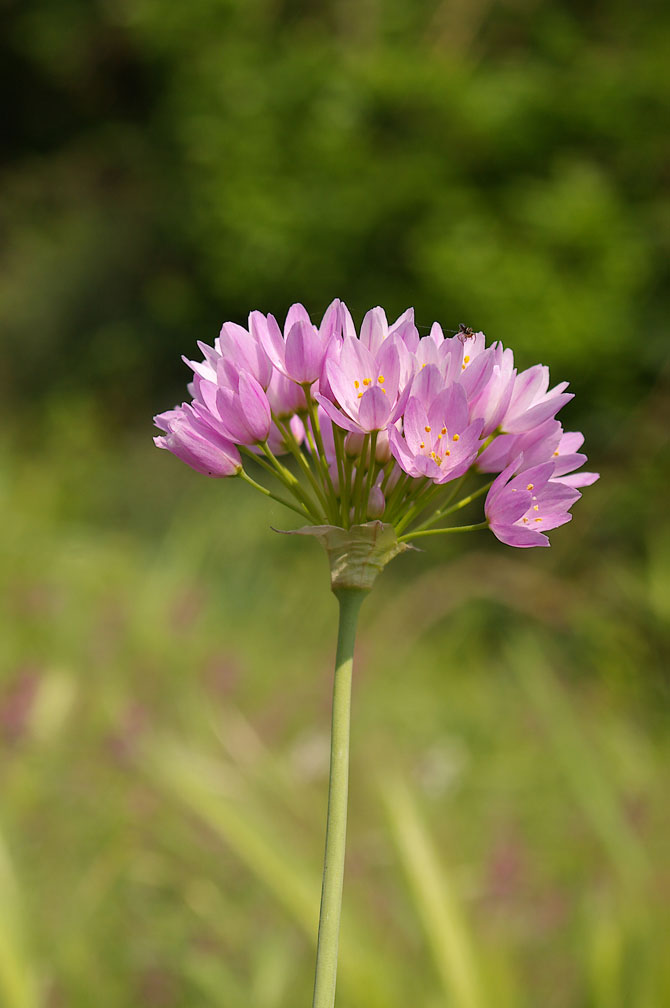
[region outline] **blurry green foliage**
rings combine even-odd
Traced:
[[[66,406],[49,416],[41,452],[1,454],[0,631],[0,1003],[5,1008],[90,1008],[93,990],[96,1008],[294,1008],[310,999],[326,793],[330,687],[336,607],[327,587],[326,560],[315,543],[273,534],[267,526],[286,527],[288,516],[236,482],[206,481],[130,435],[107,447],[85,411]],[[626,511],[630,479],[646,483],[643,461],[625,471],[612,466],[578,506],[573,524],[554,533],[551,551],[510,551],[478,534],[464,553],[448,542],[392,562],[363,608],[355,679],[349,840],[339,1008],[583,1008],[659,1008],[670,1000],[667,936],[667,669],[670,664],[670,538],[667,512],[642,525],[635,557],[624,534],[612,535],[612,516]]]
[[[46,396],[85,387],[120,424],[183,394],[178,353],[192,350],[197,337],[211,342],[224,318],[244,319],[252,306],[282,314],[293,300],[302,300],[317,316],[336,294],[347,300],[356,316],[378,302],[392,314],[415,304],[419,325],[469,323],[514,346],[523,364],[541,358],[588,393],[591,423],[601,429],[617,421],[652,380],[663,345],[670,204],[667,190],[668,10],[662,3],[582,5],[534,0],[424,2],[215,0],[170,5],[163,0],[24,0],[7,4],[4,73],[13,83],[0,213],[6,244],[0,275],[0,323],[10,348],[1,393],[34,406]]]

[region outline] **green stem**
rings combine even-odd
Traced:
[[[322,479],[324,486],[324,490],[332,503],[334,519],[337,523],[339,506],[327,460],[319,424],[316,404],[311,395],[311,386],[307,383],[303,386],[311,427],[317,450],[314,454],[317,467],[321,469]]]
[[[450,507],[444,506],[419,525],[414,531],[416,533],[426,528],[445,517],[465,507],[473,501],[488,491],[492,485],[493,479],[479,488]]]
[[[354,509],[354,523],[361,522],[361,501],[365,468],[365,461],[370,441],[370,435],[365,433],[360,456],[357,461],[356,469],[356,473],[352,495],[352,502]]]
[[[460,532],[465,532],[483,529],[488,527],[488,522],[485,521],[477,524],[462,526],[455,526],[437,529],[430,529],[419,531],[414,531],[407,533],[403,536],[398,537],[398,542],[402,543],[413,539],[419,537]]]
[[[378,435],[376,430],[371,433],[370,447],[369,451],[370,455],[366,485],[363,500],[361,519],[364,522],[367,518],[367,513],[368,509],[369,497],[376,475],[376,447]]]
[[[385,513],[385,520],[393,524],[396,513],[412,481],[411,477],[403,472],[400,476],[397,482],[387,499]]]
[[[273,416],[274,422],[283,435],[287,447],[299,465],[304,474],[307,478],[314,493],[316,499],[323,512],[323,519],[328,520],[328,508],[326,500],[321,487],[316,479],[309,463],[302,451],[293,434],[288,423],[286,423],[277,417]]]
[[[349,764],[350,704],[354,645],[358,614],[366,593],[362,590],[346,588],[334,591],[339,603],[339,621],[333,695],[330,773],[324,866],[318,936],[313,1008],[334,1008],[345,853]]]
[[[348,498],[349,494],[348,477],[345,473],[344,436],[342,429],[333,424],[333,433],[337,463],[340,495],[340,508],[342,527],[347,529],[348,525]]]
[[[255,481],[242,469],[238,475],[247,483],[268,497],[290,509],[304,518],[311,522],[312,518],[311,514],[300,504],[295,504],[275,494],[265,487]]]
[[[396,532],[401,532],[417,517],[424,511],[435,497],[442,493],[443,489],[443,485],[436,485],[429,482],[418,490],[416,498],[414,502],[400,520],[396,527]]]

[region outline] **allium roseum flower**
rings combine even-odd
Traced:
[[[554,462],[549,462],[523,469],[522,460],[518,459],[504,470],[495,480],[488,493],[485,504],[485,512],[489,526],[497,538],[505,544],[518,547],[549,546],[549,541],[544,532],[564,524],[571,520],[569,509],[581,495],[579,491],[551,478],[554,472]],[[513,475],[521,468],[520,475]]]
[[[225,477],[239,474],[242,468],[239,451],[233,442],[223,436],[214,426],[198,415],[192,405],[185,403],[183,405],[160,415],[155,418],[156,425],[166,432],[165,436],[154,437],[154,441],[157,446],[170,451],[197,471],[212,477]]]
[[[154,441],[209,477],[236,476],[297,513],[306,524],[291,533],[316,537],[325,547],[340,612],[333,704],[329,797],[313,1008],[332,1008],[335,1001],[338,938],[344,867],[350,695],[356,622],[362,600],[385,565],[418,537],[489,528],[501,543],[522,548],[550,545],[547,533],[571,520],[570,508],[598,475],[583,471],[582,434],[565,431],[556,416],[572,397],[565,382],[550,389],[548,368],[539,364],[518,373],[512,351],[463,325],[450,336],[436,322],[421,339],[410,308],[390,325],[381,307],[367,311],[358,333],[347,307],[336,298],[316,326],[302,304],[290,306],[282,329],[273,315],[252,311],[246,327],[226,321],[212,347],[199,342],[203,360],[187,362],[194,373],[189,389],[192,400],[154,418],[163,434]],[[483,511],[471,524],[451,524],[454,516],[486,495]]]
[[[314,528],[365,529],[371,521],[389,529],[399,548],[418,536],[489,527],[500,541],[516,546],[548,545],[546,532],[568,521],[572,504],[598,475],[584,472],[583,435],[565,431],[556,416],[572,397],[565,382],[550,388],[548,368],[538,364],[517,373],[513,351],[464,326],[450,335],[437,322],[420,338],[411,308],[390,325],[382,308],[368,310],[358,333],[347,307],[336,298],[316,325],[303,305],[291,305],[281,328],[273,315],[252,310],[246,327],[226,321],[212,347],[199,342],[203,360],[186,361],[194,372],[190,402],[155,418],[164,435],[154,440],[194,468],[210,476],[238,475],[296,511]],[[487,493],[483,519],[468,525],[439,524]],[[257,469],[280,486],[262,487],[242,466],[240,452]]]

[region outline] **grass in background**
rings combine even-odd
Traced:
[[[132,438],[107,449],[83,410],[53,413],[40,453],[6,449],[3,459],[2,625],[0,629],[0,835],[0,1003],[8,1008],[156,1006],[289,1008],[310,1002],[327,779],[330,684],[336,618],[323,557],[314,544],[276,536],[267,527],[293,523],[234,483],[206,482]],[[633,552],[622,529],[630,487],[611,472],[577,510],[572,528],[548,551],[511,552],[481,536],[467,553],[440,546],[392,564],[363,610],[354,697],[350,826],[339,1008],[480,1008],[656,1008],[670,1000],[670,973],[661,944],[669,922],[664,850],[669,818],[663,775],[668,756],[663,680],[670,604],[668,518],[641,532],[642,547]],[[653,461],[647,458],[632,476],[652,488]]]

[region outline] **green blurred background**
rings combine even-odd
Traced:
[[[0,210],[2,605],[0,628],[0,1004],[5,1008],[201,1008],[292,1008],[310,1003],[325,808],[330,680],[336,613],[317,546],[272,534],[291,519],[238,485],[202,479],[151,444],[151,415],[183,398],[187,372],[178,358],[254,307],[280,315],[297,299],[317,316],[335,295],[346,300],[356,319],[378,302],[393,316],[413,304],[419,326],[469,324],[512,346],[521,367],[542,360],[577,393],[562,420],[585,433],[593,467],[603,472],[547,551],[513,551],[482,535],[394,561],[363,610],[355,688],[349,852],[338,1008],[659,1008],[670,1003],[667,764],[670,583],[667,312],[669,19],[667,4],[522,0],[190,0],[4,0],[1,76],[6,105]]]

